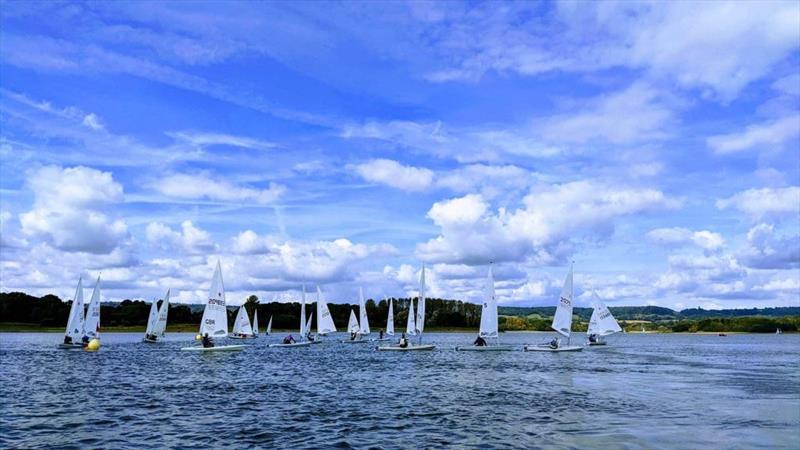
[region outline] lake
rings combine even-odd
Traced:
[[[266,448],[411,448],[434,447],[486,448],[743,448],[796,448],[800,438],[800,335],[738,335],[630,334],[611,336],[607,348],[592,347],[578,353],[501,352],[497,353],[455,352],[453,346],[472,342],[474,334],[429,332],[424,339],[440,347],[434,352],[376,352],[372,344],[348,345],[331,342],[304,348],[268,349],[265,344],[279,340],[278,336],[257,338],[242,353],[203,353],[178,351],[192,341],[192,334],[172,333],[162,345],[143,344],[139,333],[104,333],[100,352],[55,350],[62,336],[56,333],[0,333],[0,396],[3,402],[0,426],[0,448],[183,448],[187,447]],[[511,345],[546,341],[550,333],[504,333],[500,340]]]

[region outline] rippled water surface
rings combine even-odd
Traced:
[[[306,348],[270,349],[265,345],[279,337],[264,337],[248,342],[248,348],[238,353],[180,353],[179,348],[190,343],[193,335],[172,333],[162,345],[140,343],[141,334],[105,333],[99,353],[55,350],[61,335],[53,333],[0,333],[0,447],[183,448],[187,447],[290,448],[412,448],[449,446],[475,448],[796,448],[800,438],[800,335],[686,335],[630,334],[611,337],[609,347],[559,354],[514,352],[478,353],[452,351],[455,345],[471,342],[473,335],[428,333],[424,339],[440,346],[434,352],[376,353],[372,344],[344,345],[332,341]],[[510,345],[546,341],[548,333],[505,333],[501,339]]]

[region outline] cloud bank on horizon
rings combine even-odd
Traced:
[[[217,260],[221,260],[230,303],[239,304],[251,293],[265,300],[295,298],[301,283],[320,284],[332,302],[355,301],[358,285],[371,297],[416,295],[420,261],[428,264],[429,295],[475,301],[480,297],[488,262],[494,261],[498,297],[503,304],[550,305],[557,296],[569,261],[575,260],[577,304],[588,305],[592,288],[610,305],[658,305],[675,308],[800,306],[800,3],[776,2],[543,2],[217,3],[209,2],[5,3],[0,44],[0,289],[71,297],[77,278],[102,274],[105,299],[161,297],[169,287],[176,302],[202,302]]]

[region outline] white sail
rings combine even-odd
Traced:
[[[269,335],[271,334],[272,322],[272,316],[270,316],[270,319],[269,319],[266,331],[266,334]]]
[[[357,333],[360,331],[359,324],[354,311],[355,310],[351,309],[351,313],[349,318],[348,327],[348,332],[351,333]]]
[[[100,326],[100,296],[101,298],[99,282],[100,284],[100,277],[98,276],[86,314],[84,329],[85,336],[87,336],[91,339],[95,338],[99,338]]]
[[[317,334],[323,335],[337,331],[327,304],[323,297],[319,286],[317,286]]]
[[[159,311],[158,312],[157,300],[153,300],[150,310],[146,327],[145,336],[151,335],[157,324]]]
[[[306,335],[306,328],[305,330],[306,325],[305,304],[305,300],[306,294],[305,289],[305,285],[303,285],[302,288],[301,304],[300,321],[300,336],[304,339]]]
[[[308,319],[306,323],[305,330],[306,334],[310,334],[312,329],[312,321],[314,314],[312,311],[310,315],[309,313]]]
[[[593,292],[594,308],[592,313],[587,331],[587,335],[596,334],[594,335],[605,336],[622,331],[621,328],[607,307],[600,299],[594,291]]]
[[[244,305],[241,305],[239,309],[234,323],[232,332],[235,334],[252,335],[253,333],[252,327],[249,318],[248,314]]]
[[[83,293],[82,278],[79,278],[79,280],[70,310],[67,326],[65,331],[65,335],[70,337],[74,343],[80,342],[84,332],[84,306]]]
[[[573,268],[571,264],[569,272],[565,280],[551,327],[557,332],[565,337],[569,337],[571,332],[571,328],[573,308],[572,304],[573,292]]]
[[[168,290],[165,296],[159,309],[158,318],[156,325],[153,330],[153,334],[154,334],[160,337],[164,337],[167,324],[169,306],[170,290]]]
[[[360,323],[360,329],[359,334],[364,335],[370,335],[370,329],[367,314],[363,293],[363,289],[359,287],[359,299],[360,317],[359,315]]]
[[[386,334],[390,336],[394,336],[394,320],[393,303],[392,299],[389,299],[389,304],[387,321],[386,330]]]
[[[221,272],[221,266],[219,260],[215,270],[201,322],[199,333],[202,335],[208,333],[210,337],[227,337],[227,312],[224,288]]]
[[[479,335],[485,338],[498,338],[498,325],[497,302],[495,294],[492,267],[490,264],[487,280],[487,284],[485,289],[484,298],[481,315],[480,328]]]
[[[407,320],[406,335],[411,336],[416,335],[415,314],[413,302],[413,297],[409,301],[409,308]]]
[[[425,267],[423,263],[420,279],[420,293],[417,305],[416,322],[416,333],[420,334],[424,331],[425,319]]]
[[[253,335],[258,336],[259,332],[257,309],[255,309],[254,312],[254,318],[252,327],[253,331]]]

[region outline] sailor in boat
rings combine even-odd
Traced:
[[[89,343],[90,339],[88,335],[84,335],[82,338],[82,343],[85,347]]]
[[[350,339],[351,341],[355,341],[357,337],[357,333],[355,332],[351,332],[350,335]]]
[[[311,342],[314,342],[315,340],[315,339],[311,332],[310,332],[306,335],[306,339]]]
[[[283,344],[293,344],[296,342],[292,335],[290,334],[283,339]]]
[[[399,347],[402,348],[406,348],[408,345],[408,341],[404,333],[403,332],[399,341]]]
[[[155,334],[151,333],[152,334],[148,334],[144,337],[148,340],[154,341],[157,340],[157,336]]]
[[[72,344],[73,342],[71,337],[69,336],[65,336],[64,339],[64,344]]]
[[[206,348],[214,347],[214,344],[212,340],[209,336],[208,333],[205,333],[202,338],[202,345],[205,349]]]
[[[382,340],[384,337],[384,331],[381,329],[379,333],[379,340]]]
[[[484,346],[487,346],[487,342],[486,341],[482,336],[478,335],[478,336],[472,345],[482,347]]]
[[[598,341],[597,336],[596,334],[590,334],[588,337],[589,342],[591,343],[595,343]]]
[[[555,349],[559,348],[560,344],[560,339],[558,338],[553,338],[550,342],[549,344],[550,348]]]

